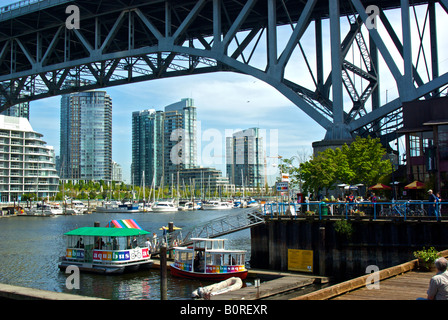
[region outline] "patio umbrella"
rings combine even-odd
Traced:
[[[421,182],[416,180],[409,184],[404,187],[404,189],[423,189],[425,188],[425,184]]]
[[[379,183],[376,184],[376,185],[369,187],[369,190],[390,190],[393,189],[389,186]]]

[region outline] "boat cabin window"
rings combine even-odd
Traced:
[[[197,241],[194,243],[195,249],[196,250],[204,250],[206,245],[206,241]]]
[[[242,253],[237,253],[239,254],[233,253],[228,253],[223,255],[223,265],[243,265],[245,264],[244,260],[244,256],[246,256]]]
[[[176,261],[183,263],[191,263],[191,262],[193,258],[193,252],[187,252],[177,251],[176,254]]]
[[[68,236],[67,241],[67,248],[83,248],[89,250],[93,249],[102,250],[124,250],[144,246],[144,236],[135,236],[135,240],[133,236],[125,237],[115,237],[105,236],[101,237],[95,236]]]
[[[207,251],[214,250],[224,249],[224,240],[216,240],[212,241],[196,241],[195,244],[195,249],[197,250],[206,249]]]

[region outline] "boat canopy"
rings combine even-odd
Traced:
[[[136,229],[143,230],[141,226],[133,219],[126,219],[122,220],[113,220],[109,221],[106,227],[113,228],[132,228]]]
[[[119,228],[97,227],[82,227],[65,233],[65,235],[72,236],[84,236],[107,237],[119,237],[136,236],[141,235],[150,234],[150,232],[144,230],[131,228]]]

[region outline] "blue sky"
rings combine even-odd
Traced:
[[[258,127],[267,131],[268,135],[267,162],[271,172],[270,183],[275,179],[276,170],[272,170],[272,157],[279,155],[289,158],[299,153],[312,155],[312,142],[323,140],[326,131],[273,88],[261,81],[249,76],[232,73],[214,73],[201,75],[155,80],[105,89],[113,99],[113,160],[122,165],[125,180],[130,183],[131,147],[131,112],[152,108],[162,110],[164,106],[178,101],[183,98],[194,98],[201,129],[198,138],[202,140],[202,149],[209,147],[211,142],[207,140],[207,135],[211,133],[221,137],[222,152],[215,150],[214,164],[201,163],[221,169],[224,173],[225,131]],[[44,140],[55,148],[57,156],[59,153],[60,97],[54,97],[31,102],[30,121],[34,130],[44,134]],[[314,90],[310,77],[305,70],[304,60],[297,49],[292,56],[285,73],[287,78]],[[382,103],[397,98],[397,91],[395,83],[380,57],[381,84],[380,89]],[[315,67],[314,52],[314,34],[311,26],[302,39],[302,44],[311,65]],[[446,39],[439,31],[439,57],[441,74],[448,71],[448,53]],[[323,26],[324,37],[323,41],[325,56],[324,77],[330,73],[329,30],[328,21],[324,21]],[[399,11],[395,10],[386,13],[398,35],[401,36],[401,23]],[[278,30],[279,50],[283,47],[291,33],[291,27],[283,27]],[[418,53],[418,31],[412,30],[414,60]],[[448,24],[445,13],[444,19],[438,19],[439,30],[447,30]],[[344,37],[348,29],[348,25],[344,17],[341,21],[341,36]],[[346,58],[359,62],[359,54],[353,49]],[[278,133],[278,143],[271,144],[270,132],[274,138]],[[17,1],[0,0],[0,7]],[[383,39],[389,48],[394,47],[390,39]],[[418,16],[424,15],[426,8],[416,10]],[[344,100],[349,108],[349,96],[345,94]],[[419,71],[423,72],[424,65],[420,62]],[[254,53],[254,60],[263,58]],[[380,25],[379,33],[383,32]]]

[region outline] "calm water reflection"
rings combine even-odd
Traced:
[[[57,266],[59,257],[65,254],[65,240],[62,234],[78,227],[91,226],[97,221],[103,226],[112,219],[135,219],[147,231],[160,233],[159,228],[172,220],[177,227],[182,227],[185,233],[192,227],[229,213],[235,213],[235,210],[226,211],[203,211],[168,213],[96,214],[75,216],[39,217],[16,217],[0,219],[0,283],[50,290],[111,299],[147,299],[156,300],[160,298],[159,271],[153,270],[121,275],[109,276],[81,273],[80,290],[68,290],[65,286],[67,275],[59,270]],[[168,277],[168,299],[189,299],[192,291],[201,285],[205,285],[210,283]],[[250,233],[248,229],[223,237],[229,240],[226,247],[247,250],[249,259],[250,251]]]

